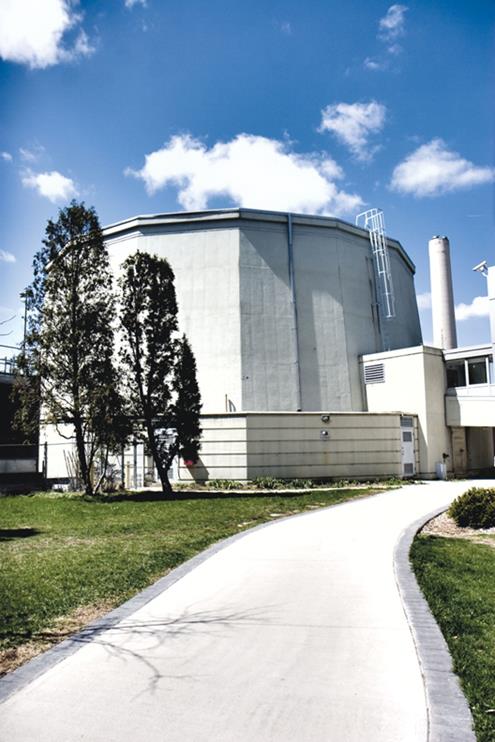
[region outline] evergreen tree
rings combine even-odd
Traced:
[[[184,461],[195,463],[198,459],[201,431],[199,419],[201,407],[201,399],[196,376],[196,362],[189,343],[185,335],[178,341],[177,359],[174,374],[174,390],[176,394],[176,399],[174,411],[176,430],[177,428],[178,451]]]
[[[138,252],[124,261],[121,288],[123,344],[121,354],[126,382],[127,401],[138,430],[143,430],[165,494],[172,495],[172,490],[168,477],[168,471],[175,456],[179,453],[192,463],[197,460],[200,433],[199,416],[201,406],[194,357],[185,337],[178,338],[177,309],[173,272],[167,261],[150,254]]]
[[[92,480],[92,470],[98,453],[107,462],[109,453],[121,445],[126,436],[126,427],[113,359],[113,326],[115,307],[108,256],[95,210],[73,201],[67,208],[60,210],[58,220],[48,222],[42,248],[34,259],[34,280],[26,292],[29,303],[27,334],[19,364],[20,368],[16,388],[20,403],[18,423],[28,436],[37,424],[36,407],[41,410],[41,423],[55,425],[61,437],[75,438],[79,470],[86,495],[92,495],[99,488],[103,477],[95,484]]]

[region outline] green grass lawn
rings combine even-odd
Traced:
[[[129,497],[89,502],[80,497],[39,493],[29,496],[0,497],[0,651],[15,664],[7,662],[6,670],[19,663],[16,646],[39,643],[39,649],[64,637],[68,627],[79,628],[70,618],[81,607],[99,607],[101,613],[121,603],[178,565],[215,542],[254,525],[284,515],[333,504],[372,493],[371,489],[316,491],[296,495],[220,496],[206,495],[198,500],[184,493],[179,500],[167,501],[150,492],[141,499]],[[85,615],[94,618],[94,610]]]
[[[417,536],[413,543],[411,558],[416,577],[449,646],[454,662],[454,669],[460,678],[474,718],[478,742],[495,742],[495,548],[466,540],[426,536]]]

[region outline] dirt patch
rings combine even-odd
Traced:
[[[459,527],[451,517],[445,512],[426,523],[420,533],[424,535],[431,535],[449,538],[457,538],[469,540],[478,543],[482,543],[495,548],[495,528],[485,529],[475,529],[467,527]]]
[[[14,670],[26,662],[77,632],[92,622],[106,614],[115,607],[115,603],[108,601],[100,604],[80,607],[70,614],[58,617],[49,627],[29,641],[16,647],[0,650],[0,677]]]

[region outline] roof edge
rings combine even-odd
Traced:
[[[188,224],[202,222],[210,223],[216,221],[243,220],[259,221],[285,223],[290,212],[294,224],[303,224],[329,228],[336,228],[346,232],[350,232],[368,238],[368,230],[337,217],[292,212],[256,209],[241,207],[229,207],[218,209],[210,209],[194,211],[166,212],[155,214],[137,215],[108,225],[103,228],[103,236],[108,238],[138,230],[144,227],[173,224]],[[417,268],[398,239],[387,236],[387,244],[398,251],[415,274]]]

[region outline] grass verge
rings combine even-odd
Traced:
[[[153,493],[88,501],[79,496],[42,493],[26,496],[9,496],[0,498],[0,674],[12,669],[126,600],[178,565],[217,541],[266,521],[370,494],[375,490],[362,488],[312,492],[298,495],[213,496],[195,497],[182,494],[177,500],[168,501]]]
[[[464,540],[420,535],[414,540],[411,551],[411,561],[419,584],[440,627],[449,647],[454,663],[454,669],[460,679],[473,715],[478,742],[494,742],[495,738],[495,549],[490,546]]]

